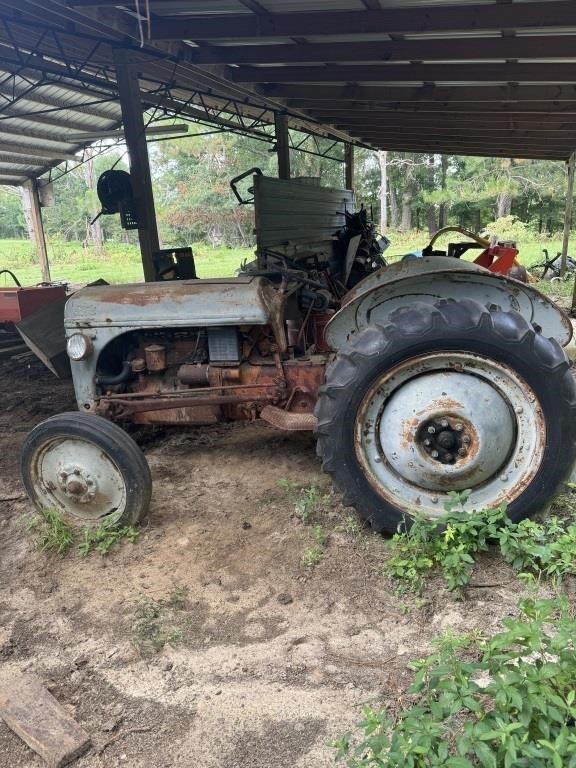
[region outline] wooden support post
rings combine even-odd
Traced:
[[[41,205],[39,196],[38,183],[36,179],[31,179],[24,183],[25,196],[23,199],[23,204],[25,208],[25,217],[29,223],[34,241],[42,275],[42,281],[46,283],[51,282],[51,278],[41,209]]]
[[[276,149],[278,160],[278,174],[280,179],[290,179],[290,152],[288,126],[288,120],[286,114],[275,113],[275,125]]]
[[[354,190],[354,145],[347,143],[345,145],[345,189]]]
[[[159,238],[158,234],[143,114],[143,108],[137,74],[133,66],[130,50],[114,48],[114,60],[123,121],[124,132],[129,156],[130,171],[137,213],[139,217],[139,240],[145,281],[150,282],[155,280],[155,272],[152,255],[159,249]]]
[[[561,268],[560,275],[564,278],[566,271],[569,242],[572,223],[572,217],[575,173],[576,167],[576,150],[570,156],[568,163],[568,174],[565,209],[564,232],[561,259]]]

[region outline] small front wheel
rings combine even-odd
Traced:
[[[141,450],[128,434],[118,426],[98,416],[73,412],[54,416],[37,425],[26,437],[21,454],[21,473],[26,492],[37,509],[56,509],[68,523],[79,526],[99,526],[102,522],[128,525],[136,523],[146,514],[150,501],[152,485],[149,467]]]

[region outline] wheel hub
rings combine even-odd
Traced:
[[[416,436],[416,441],[424,452],[428,454],[432,459],[442,464],[453,464],[460,458],[465,457],[468,453],[471,441],[471,426],[459,421],[443,417],[424,422]]]
[[[95,480],[89,472],[82,468],[76,466],[74,467],[67,466],[58,473],[58,485],[61,491],[71,500],[78,503],[85,504],[91,502],[97,494],[97,485]]]
[[[432,517],[442,514],[443,502],[449,491],[472,490],[468,504],[477,509],[494,506],[522,491],[538,469],[546,442],[546,432],[541,408],[532,391],[518,375],[504,364],[471,352],[436,352],[406,361],[384,373],[368,391],[358,411],[356,426],[356,453],[375,489],[395,504],[400,504],[411,513],[416,509]]]

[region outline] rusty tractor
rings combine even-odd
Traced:
[[[544,508],[571,471],[576,455],[575,430],[576,390],[564,348],[572,336],[572,324],[559,308],[532,286],[507,277],[483,265],[427,249],[430,254],[385,266],[380,241],[365,210],[355,213],[352,192],[269,178],[253,173],[257,243],[256,258],[231,279],[196,279],[191,253],[160,254],[157,283],[87,287],[72,295],[66,304],[65,327],[79,412],[51,417],[32,430],[24,444],[21,462],[24,485],[35,506],[55,508],[78,525],[97,525],[103,521],[136,522],[146,513],[151,494],[150,472],[140,448],[118,424],[207,425],[222,421],[261,420],[280,430],[314,430],[321,464],[345,499],[377,531],[394,531],[417,513],[433,519],[442,516],[449,492],[470,490],[463,513],[505,503],[514,521]]]

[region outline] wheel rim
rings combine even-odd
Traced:
[[[36,497],[43,507],[57,509],[69,519],[87,525],[97,525],[105,519],[116,522],[121,518],[126,505],[127,489],[121,472],[116,464],[102,448],[86,440],[69,437],[57,437],[46,442],[35,452],[30,470],[30,480]]]
[[[505,501],[511,502],[525,490],[538,472],[546,447],[546,424],[540,403],[529,385],[511,368],[490,358],[467,353],[439,352],[406,361],[381,375],[366,394],[357,412],[355,428],[356,455],[371,485],[384,499],[409,514],[419,513],[431,518],[442,516],[449,491],[472,490],[465,508],[472,510],[496,506]]]

